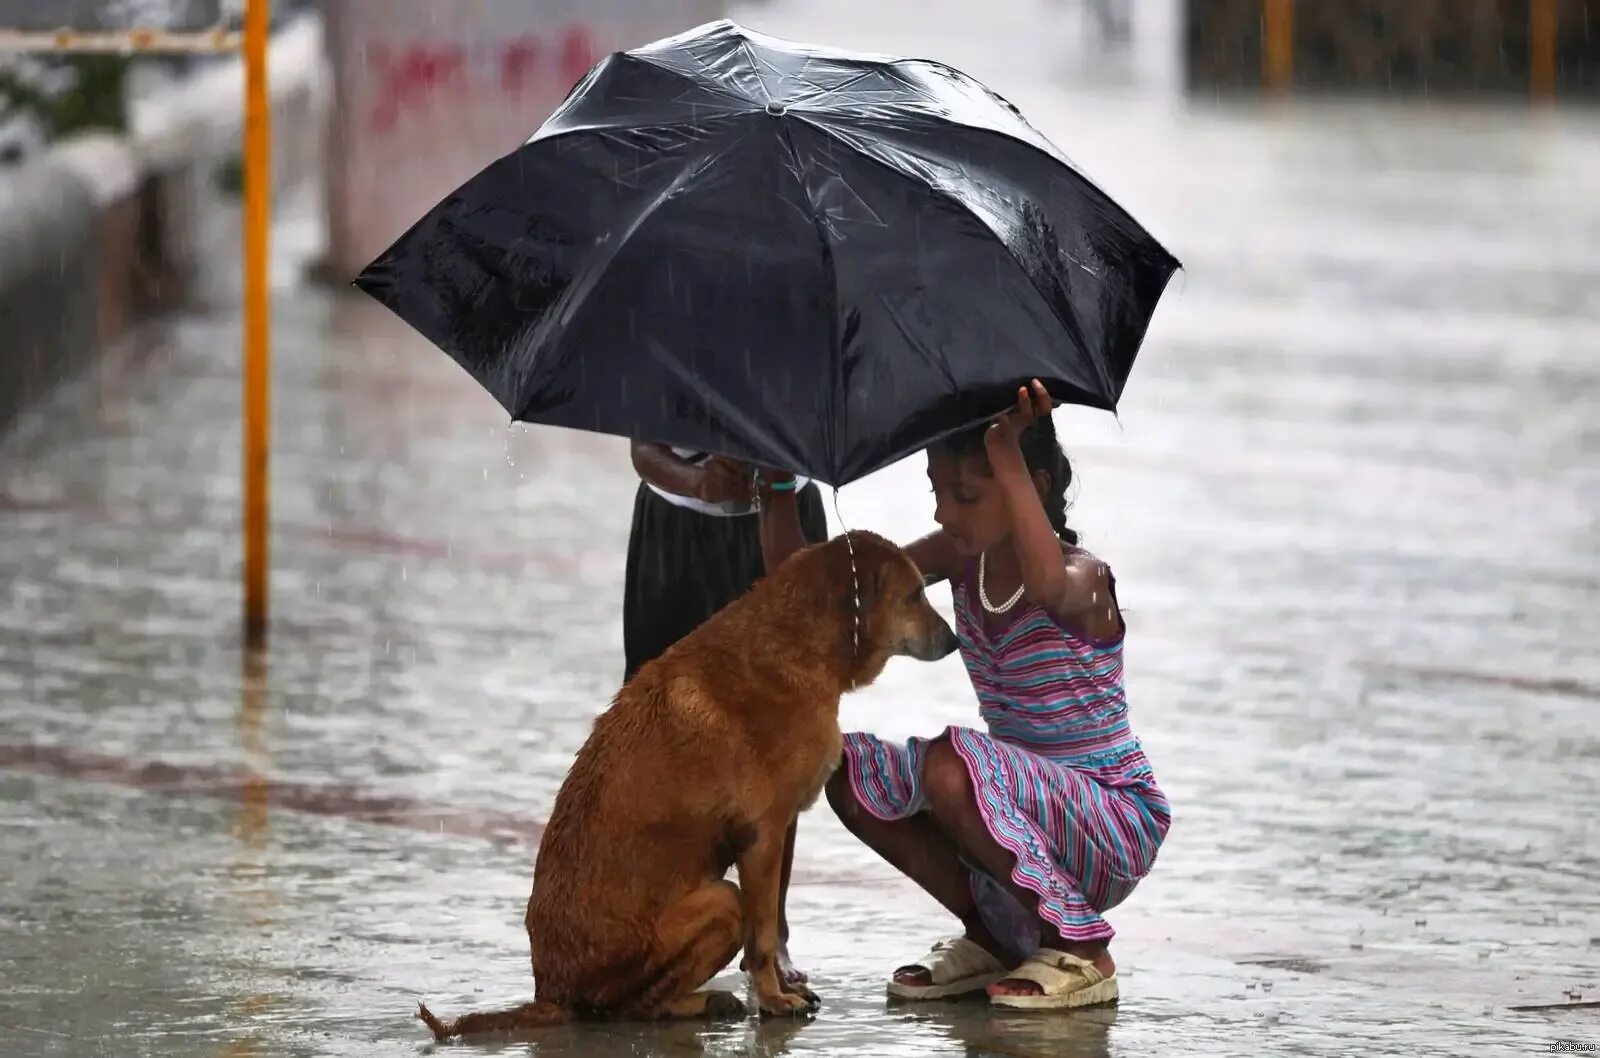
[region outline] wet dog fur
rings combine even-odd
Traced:
[[[955,635],[925,598],[921,573],[904,551],[875,534],[856,532],[798,552],[748,592],[634,675],[596,722],[558,794],[538,852],[526,915],[536,999],[513,1009],[441,1020],[422,1006],[418,1014],[437,1038],[542,1027],[578,1018],[646,1019],[744,1016],[744,1004],[731,993],[699,990],[743,948],[755,998],[765,1014],[792,1015],[815,1009],[816,997],[802,986],[787,990],[776,965],[780,875],[785,835],[798,813],[814,802],[843,754],[837,713],[842,693],[871,682],[895,654],[936,661],[956,649]],[[723,878],[736,865],[739,885]]]

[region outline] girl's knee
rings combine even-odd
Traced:
[[[970,810],[975,800],[970,778],[965,763],[947,739],[941,739],[930,746],[925,756],[922,777],[923,790],[929,809],[936,818],[954,818],[957,814]]]
[[[840,766],[825,783],[825,798],[838,819],[848,827],[858,816],[860,808],[852,787],[846,766]]]

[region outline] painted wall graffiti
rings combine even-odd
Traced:
[[[599,57],[595,32],[585,24],[575,23],[550,34],[531,33],[505,39],[485,39],[465,42],[426,40],[397,44],[385,41],[368,42],[364,57],[376,83],[367,123],[372,133],[390,133],[407,114],[427,109],[437,98],[448,97],[454,105],[475,102],[486,104],[510,102],[525,94],[560,97],[592,67]]]
[[[590,68],[612,51],[629,49],[722,15],[725,0],[319,0],[332,73],[325,179],[329,268],[353,276],[438,201],[486,165],[525,142]]]

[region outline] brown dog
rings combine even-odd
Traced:
[[[781,862],[786,832],[801,810],[813,803],[842,756],[838,709],[842,692],[871,683],[894,654],[935,661],[956,649],[956,637],[924,596],[922,576],[906,553],[880,536],[859,532],[796,553],[773,573],[635,675],[596,723],[559,792],[540,846],[526,916],[535,980],[535,1001],[507,1011],[469,1014],[445,1023],[421,1007],[418,1014],[438,1038],[551,1025],[576,1017],[665,1018],[744,1015],[744,1005],[731,993],[697,991],[742,949],[759,1005],[768,1014],[795,1014],[815,1006],[809,990],[785,991],[775,965]],[[723,879],[737,863],[740,886]]]

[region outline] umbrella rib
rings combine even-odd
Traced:
[[[726,146],[696,154],[636,215],[613,243],[585,259],[581,269],[560,296],[558,309],[544,315],[525,345],[536,347],[544,343],[552,330],[565,328],[588,302],[587,298],[609,263],[620,253],[643,224],[690,179],[726,150]],[[513,420],[522,420],[534,398],[527,396],[520,402]],[[521,389],[525,392],[534,373],[531,369],[522,381]]]
[[[651,67],[678,80],[688,89],[707,89],[740,106],[708,117],[695,117],[674,121],[652,121],[624,125],[590,122],[566,126],[548,136],[541,136],[544,126],[511,154],[528,146],[549,143],[577,133],[605,131],[625,132],[646,129],[673,129],[701,126],[709,122],[745,116],[754,105],[753,100],[724,90],[718,86],[700,81],[677,69],[630,52],[623,52],[608,59],[607,63],[623,59],[632,60]],[[561,116],[562,109],[558,108],[547,122],[546,127]]]
[[[817,208],[804,178],[804,167],[799,150],[788,127],[782,125],[781,134],[793,164],[791,172],[805,201],[811,203],[810,220],[819,242],[826,281],[829,345],[830,354],[834,359],[833,369],[835,414],[827,438],[831,477],[837,480],[843,471],[835,445],[835,435],[847,435],[848,396],[843,383],[843,351],[840,347],[838,328],[838,280],[833,248],[817,215]]]
[[[707,89],[732,101],[743,104],[747,107],[753,105],[753,101],[744,95],[727,90],[713,80],[697,79],[681,70],[643,55],[632,52],[622,52],[622,57],[649,65],[682,81],[688,86],[699,89]]]
[[[935,60],[902,58],[887,64],[893,74],[908,88],[918,88],[916,82],[903,74],[900,68],[908,66],[926,66],[942,69],[959,81],[990,97],[1017,117],[1019,122],[1042,141],[1044,146],[1020,135],[983,125],[974,125],[948,115],[940,115],[940,122],[975,133],[1000,137],[1033,151],[1064,167],[1096,193],[1115,203],[1111,195],[1064,154],[1058,146],[1027,122],[1017,107],[1002,96],[955,68]],[[852,110],[847,115],[869,124],[874,120],[870,112]],[[902,122],[910,115],[897,110],[893,118],[897,123]]]
[[[874,70],[867,70],[859,73],[847,80],[831,87],[826,87],[807,81],[816,92],[803,98],[798,98],[793,102],[793,107],[797,107],[823,99],[849,88],[858,82],[878,72]]]
[[[760,64],[750,41],[746,38],[740,37],[738,45],[739,49],[745,54],[751,66],[752,70],[756,70]],[[772,94],[765,81],[758,72],[756,76],[756,81],[765,97],[765,103],[773,102]],[[771,68],[771,64],[767,63],[767,67]]]
[[[1081,326],[1074,315],[1071,319],[1064,319],[1051,298],[1016,257],[1003,237],[964,201],[932,183],[925,186],[932,193],[968,215],[985,230],[993,235],[1007,260],[1022,273],[1051,314],[1074,341],[1087,360],[1093,364],[1105,391],[1100,395],[1109,402],[1115,402],[1106,368],[1087,347]],[[876,157],[861,151],[823,124],[812,119],[811,115],[796,115],[847,149],[903,179],[910,179],[906,173]]]

